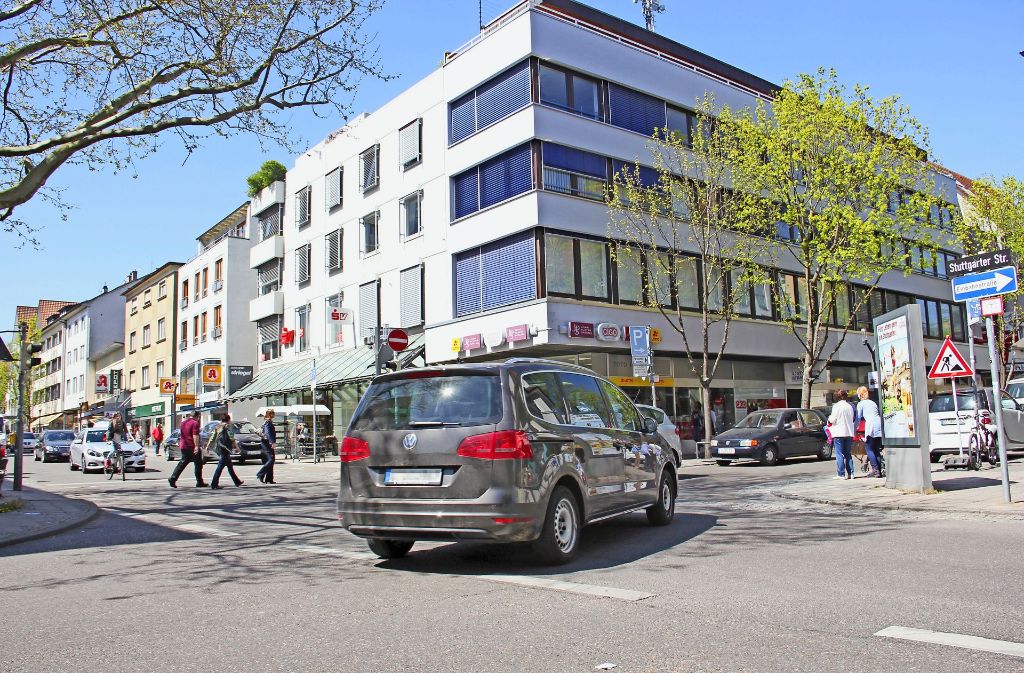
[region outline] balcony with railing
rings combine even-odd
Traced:
[[[606,180],[588,175],[546,166],[543,169],[543,181],[545,190],[597,201],[604,201],[607,187]]]

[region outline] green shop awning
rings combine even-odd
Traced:
[[[226,402],[253,399],[310,388],[313,357],[262,367],[252,381],[228,397]],[[374,359],[371,347],[356,348],[319,355],[315,358],[317,386],[321,388],[344,383],[371,379],[374,375]],[[423,335],[410,336],[409,346],[399,354],[399,361],[404,366],[422,353]]]
[[[165,413],[165,403],[162,402],[132,407],[129,411],[129,415],[133,418],[141,418],[157,416],[163,416]]]

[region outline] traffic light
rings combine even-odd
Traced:
[[[30,368],[38,366],[42,363],[41,358],[33,355],[39,353],[42,349],[42,344],[30,344],[28,348],[28,352],[30,357],[29,362],[29,366]]]

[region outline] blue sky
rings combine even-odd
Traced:
[[[1018,0],[989,0],[971,5],[940,0],[927,3],[862,0],[856,2],[732,0],[729,4],[663,0],[668,12],[657,17],[656,32],[777,83],[822,65],[835,67],[845,82],[867,84],[877,96],[899,94],[929,130],[936,160],[965,175],[1024,176],[1024,38],[1024,4]],[[0,232],[0,325],[12,324],[15,304],[34,304],[38,298],[80,300],[96,295],[103,284],[117,285],[132,268],[147,273],[166,261],[184,261],[195,254],[195,236],[245,201],[245,177],[271,157],[291,166],[292,156],[276,147],[264,150],[249,136],[211,140],[189,158],[173,136],[166,136],[158,153],[135,164],[134,171],[113,174],[66,167],[51,181],[75,207],[66,221],[43,203],[25,206],[18,214],[39,229],[40,249],[17,248],[18,239]],[[354,111],[371,111],[434,69],[445,51],[460,46],[477,32],[477,0],[391,0],[372,21],[384,71],[398,76],[390,82],[366,81],[355,99]],[[319,119],[306,110],[289,116],[298,148],[311,145],[343,124],[341,118]],[[589,0],[589,5],[642,25],[640,9],[630,0]],[[485,16],[515,0],[483,0]]]

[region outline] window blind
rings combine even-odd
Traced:
[[[399,163],[403,168],[407,168],[416,163],[421,159],[421,128],[422,120],[418,119],[399,130]]]
[[[364,192],[379,185],[379,143],[361,153],[360,156],[360,190]]]
[[[420,265],[400,271],[400,319],[402,327],[414,327],[423,324],[423,302],[422,281],[423,269]]]
[[[297,227],[301,229],[310,223],[310,196],[311,190],[309,186],[296,193],[295,200],[296,213],[295,218]]]
[[[326,238],[325,265],[327,270],[340,270],[342,267],[342,246],[343,236],[341,228],[327,233]]]
[[[378,302],[378,280],[359,286],[358,311],[360,334],[361,337],[372,337],[377,325],[379,309]]]
[[[606,159],[602,156],[552,143],[544,142],[543,147],[543,159],[544,165],[572,172],[579,173],[602,179],[606,179]]]
[[[342,185],[343,169],[339,167],[325,174],[325,195],[326,207],[328,210],[342,205]]]
[[[296,282],[300,284],[309,281],[310,277],[310,269],[311,247],[310,243],[300,247],[295,251],[296,257]]]
[[[462,316],[530,299],[536,298],[536,247],[533,232],[528,231],[455,255],[456,316]]]
[[[634,90],[610,83],[608,87],[609,93],[609,123],[650,137],[656,129],[664,128],[666,124],[666,110],[665,103],[661,100]]]
[[[531,90],[531,73],[528,61],[523,61],[491,79],[475,89],[449,104],[449,141],[453,144],[529,105],[532,101]]]

